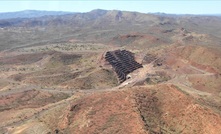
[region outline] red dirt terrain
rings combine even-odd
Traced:
[[[33,70],[20,71],[16,75],[16,70],[5,72],[12,75],[5,78],[5,85],[1,92],[2,95],[0,100],[1,108],[1,120],[6,120],[0,124],[2,133],[80,133],[151,133],[207,133],[216,134],[221,127],[220,100],[220,83],[221,77],[219,71],[219,62],[213,63],[201,63],[200,58],[216,59],[218,61],[219,59],[214,57],[220,57],[218,51],[211,48],[192,46],[172,46],[165,49],[151,50],[143,59],[143,68],[138,69],[131,73],[131,78],[119,85],[117,80],[117,76],[105,60],[98,56],[105,56],[99,53],[88,56],[83,54],[73,61],[71,56],[71,63],[68,58],[62,59],[63,56],[68,54],[59,53],[48,55],[49,60],[45,61],[43,59],[40,68],[33,68]],[[186,56],[187,50],[192,47],[190,56]],[[209,53],[214,50],[210,57],[202,53]],[[197,60],[194,54],[198,55],[199,52],[201,56]],[[141,55],[135,53],[135,57],[141,58]],[[29,63],[30,68],[36,64],[36,63]],[[92,60],[100,64],[91,64]],[[86,68],[76,68],[80,66]],[[89,63],[90,67],[85,66]],[[29,67],[26,64],[22,66]],[[4,67],[8,67],[7,63]]]
[[[217,17],[209,17],[212,21],[205,16],[172,16],[148,14],[143,14],[134,12],[95,10],[88,13],[63,16],[53,18],[49,17],[35,18],[39,23],[35,24],[33,19],[22,20],[4,28],[0,29],[1,37],[0,50],[0,134],[6,134],[131,134],[220,134],[221,126],[221,65],[220,28],[221,20]],[[119,50],[128,50],[134,56],[132,61],[127,54],[114,54],[115,58],[105,59],[107,52]],[[135,62],[143,66],[128,72]],[[38,24],[42,21],[46,23],[44,27]],[[13,20],[5,20],[4,22],[13,22]],[[118,80],[123,76],[123,81]]]

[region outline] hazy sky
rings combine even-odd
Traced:
[[[175,14],[221,14],[221,1],[219,0],[187,0],[183,1],[179,0],[171,0],[173,1],[167,0],[132,0],[78,0],[25,0],[16,0],[18,1],[10,0],[0,0],[0,12],[5,12],[18,11],[30,9],[39,10],[62,11],[82,12],[86,12],[90,11],[94,9],[104,9],[111,10],[115,9],[117,10],[136,11],[145,13],[152,12],[177,13]]]

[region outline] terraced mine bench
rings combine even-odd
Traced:
[[[134,58],[134,54],[132,52],[125,50],[116,50],[114,51],[110,51],[106,52],[105,56],[105,60],[111,64],[118,77],[120,83],[124,82],[127,78],[127,75],[137,69],[143,67],[142,64],[136,62]]]

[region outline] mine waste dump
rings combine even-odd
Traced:
[[[126,50],[117,50],[113,51],[110,51],[106,52],[105,59],[105,60],[111,64],[118,77],[120,83],[124,82],[127,78],[127,75],[137,69],[143,67],[142,64],[139,63],[135,61],[134,56],[135,55],[131,52]]]

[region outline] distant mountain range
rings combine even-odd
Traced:
[[[56,15],[63,15],[70,14],[74,14],[74,12],[70,12],[56,11],[47,11],[31,10],[23,10],[25,11],[12,12],[8,12],[0,13],[0,19],[5,19],[20,18],[32,18],[45,16]]]
[[[172,17],[186,16],[215,16],[220,17],[221,15],[221,14],[172,14],[160,12],[152,13],[151,12],[147,14],[159,15],[158,16]]]
[[[151,35],[151,38],[149,41],[154,40],[161,42],[172,43],[172,41],[166,36],[162,37],[157,35],[174,35],[178,34],[184,29],[192,32],[199,33],[203,33],[199,38],[204,38],[204,34],[209,35],[215,40],[217,44],[221,44],[220,40],[221,36],[221,17],[214,16],[192,15],[174,15],[147,13],[131,12],[127,11],[111,10],[105,10],[97,9],[89,12],[83,13],[72,13],[61,15],[48,15],[39,17],[29,18],[20,18],[0,19],[0,30],[1,34],[0,38],[1,42],[0,41],[1,50],[9,49],[13,46],[26,45],[31,43],[33,44],[40,43],[44,44],[49,41],[54,43],[64,41],[75,39],[78,40],[101,42],[105,42],[124,45],[133,42],[135,38],[142,39],[147,37],[142,35],[143,33],[147,33],[149,39]],[[192,39],[188,32],[181,35],[183,36],[187,36]],[[155,33],[156,38],[152,38]]]
[[[55,16],[62,15],[75,14],[80,12],[72,12],[56,11],[49,11],[33,10],[23,10],[25,11],[9,12],[4,12],[0,13],[0,19],[6,19],[23,18],[34,18],[46,16]],[[160,16],[169,17],[188,16],[192,15],[190,14],[170,14],[158,12],[156,13],[148,13],[146,14],[151,14]],[[98,16],[103,15],[106,13],[107,13],[108,10],[96,9],[97,10],[92,10],[91,13],[93,14],[97,14]],[[204,15],[197,15],[200,16],[219,16],[220,18],[221,14],[204,14],[206,15],[202,14]],[[194,14],[193,16],[195,16]]]
[[[0,27],[30,27],[41,26],[45,27],[52,26],[56,26],[81,27],[81,28],[90,26],[96,28],[103,28],[111,26],[116,26],[120,25],[124,26],[135,25],[158,25],[156,24],[163,25],[167,25],[167,27],[184,24],[184,23],[188,23],[188,25],[192,24],[191,28],[203,23],[205,23],[205,25],[212,20],[220,24],[220,17],[216,16],[202,15],[187,15],[189,14],[183,15],[170,14],[160,13],[144,13],[124,11],[114,10],[107,10],[97,9],[86,13],[70,12],[46,11],[27,10],[19,12],[4,13],[0,13]]]

